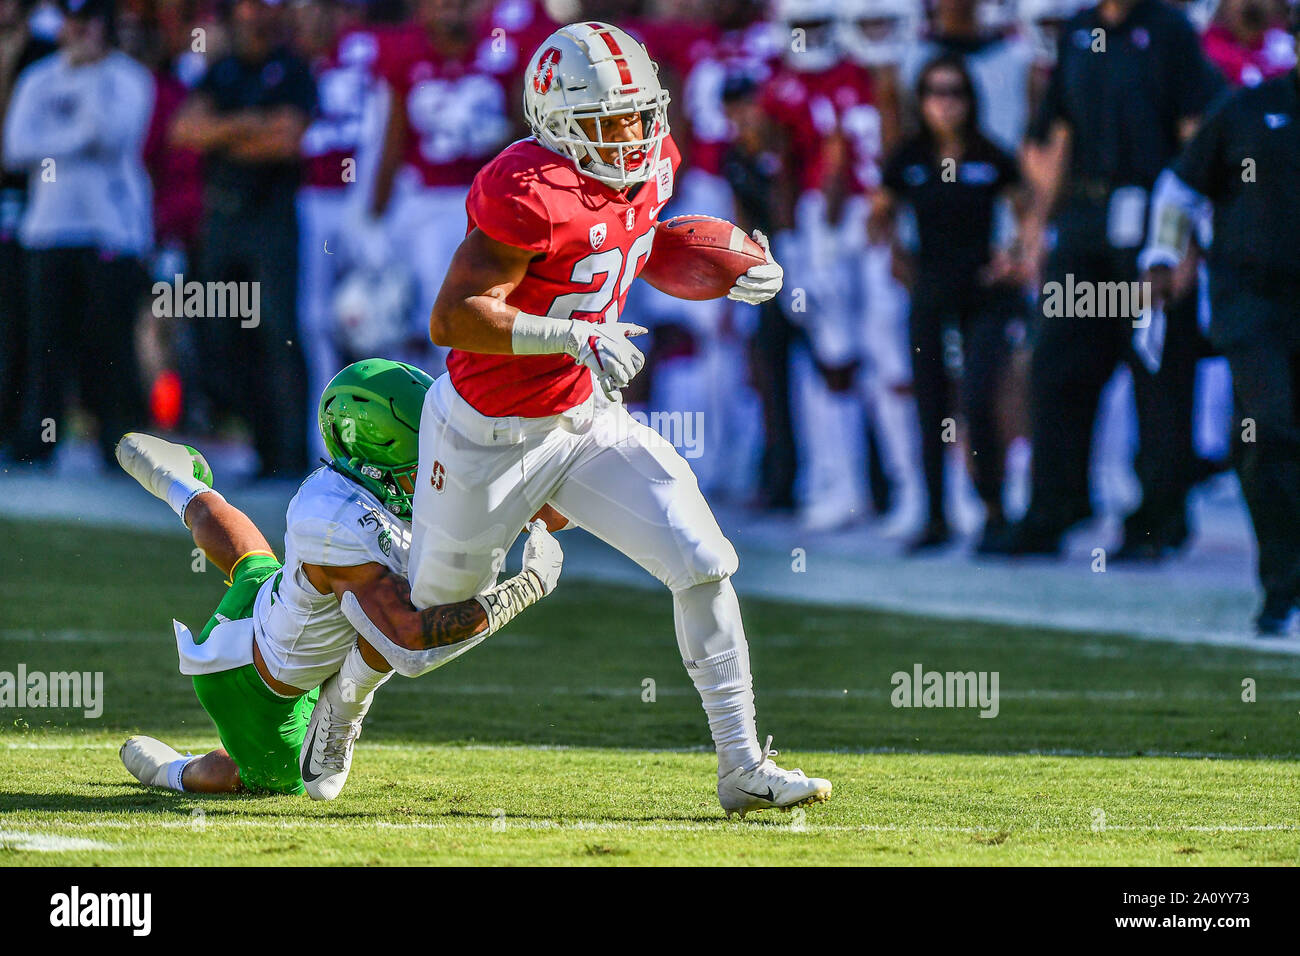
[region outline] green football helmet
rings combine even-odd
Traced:
[[[434,381],[427,373],[409,365],[377,357],[356,362],[338,372],[322,392],[318,413],[319,428],[334,469],[348,476],[376,496],[391,513],[409,521],[411,515],[414,483],[418,464],[419,422],[425,396]]]

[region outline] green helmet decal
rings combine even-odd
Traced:
[[[426,372],[409,365],[376,357],[353,363],[336,374],[322,392],[318,413],[319,428],[333,467],[373,493],[391,513],[410,520],[418,454],[419,421],[425,396],[434,381]]]

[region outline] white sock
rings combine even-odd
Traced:
[[[719,778],[739,767],[749,769],[758,765],[762,759],[755,729],[755,707],[747,649],[733,649],[713,657],[684,663],[700,695],[706,713],[719,760]]]
[[[755,720],[755,709],[748,649],[741,622],[738,600],[728,579],[694,586],[674,593],[675,624],[683,662],[701,697],[719,759],[719,775],[724,776],[738,767],[750,769],[762,761]]]
[[[184,768],[195,758],[191,755],[187,755],[165,765],[165,782],[156,780],[155,785],[164,786],[179,792],[185,792],[182,780]]]
[[[345,658],[339,672],[339,690],[344,701],[350,703],[364,704],[374,691],[392,676],[393,671],[383,672],[373,669],[364,660],[359,645],[354,644]]]
[[[184,476],[173,479],[167,491],[166,500],[169,506],[175,511],[188,529],[189,525],[185,520],[185,510],[193,499],[199,495],[209,493],[224,501],[224,497],[218,492],[192,476]]]

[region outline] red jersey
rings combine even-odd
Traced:
[[[842,137],[847,148],[852,190],[859,193],[874,191],[879,185],[879,165],[882,148],[881,118],[874,104],[874,95],[870,71],[856,63],[842,61],[826,70],[814,73],[797,71],[782,65],[765,86],[762,95],[763,110],[786,132],[792,151],[792,165],[797,171],[801,191],[823,187],[831,163],[829,146],[833,138]]]
[[[502,152],[475,177],[466,202],[469,230],[477,228],[496,241],[540,253],[506,301],[527,313],[595,322],[617,321],[631,284],[649,256],[659,213],[671,197],[680,156],[670,136],[664,140],[654,176],[629,196],[578,172],[572,161],[545,148],[532,139],[518,141]],[[451,350],[446,364],[456,391],[484,416],[542,417],[558,414],[588,399],[592,389],[589,371],[565,354],[515,356]]]
[[[1295,64],[1295,42],[1285,29],[1274,27],[1264,32],[1253,47],[1243,46],[1226,26],[1213,22],[1202,36],[1202,44],[1207,58],[1217,66],[1231,85],[1239,87],[1252,87],[1288,72]]]
[[[381,74],[392,90],[391,108],[404,108],[409,127],[403,150],[403,163],[417,171],[424,186],[467,186],[482,166],[509,136],[510,124],[503,81],[478,60],[476,45],[472,45],[461,58],[440,53],[422,33],[419,45],[405,57],[380,65]]]
[[[305,159],[304,182],[311,187],[341,189],[346,185],[343,174],[345,160],[354,159],[360,141],[362,118],[367,99],[373,93],[380,63],[408,60],[423,44],[423,34],[414,23],[397,24],[357,24],[341,31],[330,54],[313,65],[318,94],[317,108],[302,140],[302,153]]]

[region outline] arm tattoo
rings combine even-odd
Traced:
[[[419,616],[418,645],[411,650],[424,650],[459,643],[477,634],[487,623],[487,616],[480,604],[474,599],[417,610],[410,601],[410,584],[405,577],[390,571],[380,580],[386,591],[385,597],[390,606],[395,605],[399,614]]]
[[[420,611],[422,648],[426,649],[453,644],[466,640],[482,630],[487,623],[487,616],[479,603],[471,599],[457,603],[432,607]]]

